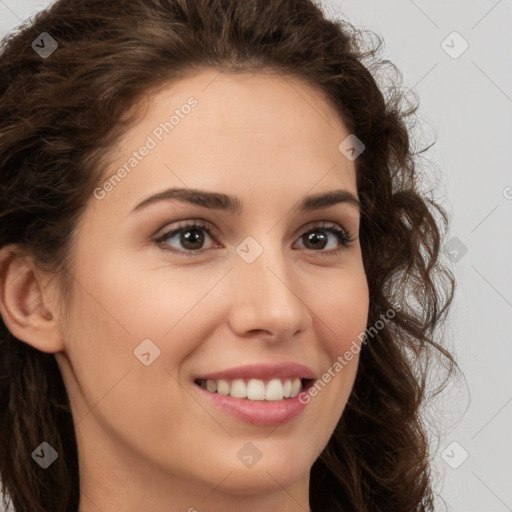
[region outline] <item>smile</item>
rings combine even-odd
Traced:
[[[314,379],[285,378],[266,381],[258,379],[235,379],[231,381],[223,379],[198,379],[194,380],[194,386],[203,398],[222,414],[226,414],[231,417],[243,422],[258,426],[275,426],[284,424],[298,417],[306,407],[306,403],[299,400],[299,394],[308,390],[314,383]]]

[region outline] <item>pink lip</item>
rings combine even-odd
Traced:
[[[314,379],[316,374],[307,366],[300,364],[289,362],[275,365],[269,364],[255,364],[242,366],[219,371],[207,374],[199,375],[195,376],[194,379],[215,380],[223,379],[228,380],[252,378],[263,380],[278,378],[282,379],[287,378]]]
[[[208,400],[223,411],[238,419],[251,424],[261,426],[277,426],[296,418],[305,408],[307,404],[299,401],[300,394],[295,397],[281,401],[253,401],[246,399],[240,399],[209,392],[201,387],[194,385],[195,388]]]

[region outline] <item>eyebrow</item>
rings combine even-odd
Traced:
[[[170,188],[145,199],[134,208],[131,213],[138,211],[158,202],[173,200],[178,200],[187,203],[211,209],[220,210],[239,215],[243,210],[243,202],[237,197],[221,193],[189,188]],[[360,210],[361,206],[360,202],[352,192],[342,189],[335,189],[327,192],[306,196],[299,203],[295,205],[294,210],[300,212],[307,212],[336,205],[342,203],[346,203],[355,207]]]

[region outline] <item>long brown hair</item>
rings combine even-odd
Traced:
[[[440,260],[440,249],[447,222],[446,215],[428,192],[420,190],[418,158],[422,151],[412,146],[409,121],[415,117],[418,105],[409,102],[397,71],[388,86],[378,84],[379,71],[397,69],[382,57],[382,38],[355,28],[345,20],[330,20],[312,0],[60,0],[3,40],[0,56],[0,247],[16,242],[32,253],[40,265],[55,272],[65,290],[69,290],[69,255],[75,226],[94,190],[102,182],[102,169],[109,150],[135,118],[134,106],[147,92],[207,65],[228,73],[271,69],[287,77],[300,77],[326,94],[352,134],[364,143],[365,151],[356,159],[357,185],[362,207],[360,238],[370,293],[369,326],[373,326],[391,309],[396,313],[363,344],[354,388],[333,436],[311,469],[310,502],[313,512],[357,511],[404,512],[433,510],[429,443],[420,411],[425,400],[441,390],[442,386],[430,393],[426,382],[434,358],[452,373],[458,366],[437,335],[453,296],[453,276]],[[0,474],[16,512],[77,512],[80,494],[77,445],[68,396],[53,354],[43,353],[16,339],[0,320]],[[31,453],[45,439],[60,455],[49,470],[43,470],[31,460]],[[59,44],[53,54],[42,57],[31,45],[45,31]]]

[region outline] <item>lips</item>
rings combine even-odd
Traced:
[[[295,363],[283,363],[278,365],[268,365],[258,364],[248,365],[202,375],[195,378],[194,382],[202,388],[210,392],[242,399],[275,401],[292,398],[298,395],[314,376],[313,371],[307,366]]]
[[[240,420],[257,425],[277,425],[290,421],[298,416],[306,406],[298,400],[299,393],[311,385],[315,376],[314,372],[307,366],[295,363],[283,363],[277,365],[255,364],[194,376],[194,383],[200,394],[222,411]]]

